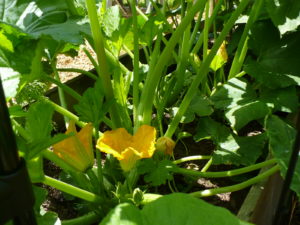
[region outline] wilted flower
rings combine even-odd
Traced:
[[[162,137],[158,138],[158,139],[156,143],[156,148],[157,150],[165,153],[166,154],[171,155],[173,154],[173,150],[175,146],[175,143],[171,138],[167,137]]]
[[[155,150],[156,128],[146,125],[142,125],[138,130],[133,136],[127,132],[125,128],[119,128],[115,130],[109,131],[104,132],[102,136],[98,139],[97,146],[101,151],[106,153],[111,154],[115,157],[120,161],[121,168],[125,171],[129,171],[135,165],[136,161],[142,158],[151,158]]]
[[[93,128],[91,124],[87,124],[86,126],[82,128],[80,132],[77,132],[74,121],[70,121],[66,134],[74,133],[74,135],[65,139],[57,144],[53,145],[53,149],[54,153],[74,168],[82,172],[86,171],[87,169],[92,167],[94,162],[94,157],[92,145],[92,134]]]

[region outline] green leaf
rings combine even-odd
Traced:
[[[255,22],[251,28],[251,33],[250,38],[248,42],[248,48],[255,52],[256,55],[260,55],[271,47],[279,43],[280,39],[280,34],[278,28],[273,24],[271,20],[260,20],[256,22]]]
[[[250,85],[245,79],[241,78],[235,78],[231,79],[225,84],[217,87],[216,91],[212,94],[210,98],[214,105],[216,109],[227,109],[241,104],[244,102],[248,102],[248,101],[256,98],[256,94],[252,87]]]
[[[226,209],[212,205],[200,199],[195,198],[187,194],[179,193],[173,193],[175,194],[166,195],[149,203],[141,210],[134,206],[127,203],[124,203],[119,205],[109,213],[99,225],[114,225],[118,224],[127,225],[151,225],[155,224],[164,225],[211,225],[209,224],[218,225],[234,225],[245,224],[232,214]]]
[[[269,114],[269,110],[266,104],[260,101],[254,101],[252,102],[240,104],[228,110],[225,114],[225,116],[229,121],[232,128],[237,131],[239,130],[250,122],[254,120],[260,119],[265,117],[265,116]]]
[[[229,128],[215,121],[208,117],[203,117],[205,118],[200,118],[197,127],[197,131],[194,137],[194,141],[200,141],[204,139],[212,139],[216,147],[213,156],[213,164],[225,164],[246,165],[250,165],[254,163],[258,158],[261,154],[266,142],[266,138],[265,134],[262,134],[249,137],[240,137],[233,134],[232,133]]]
[[[144,225],[142,218],[142,216],[138,208],[128,203],[122,203],[124,204],[120,204],[111,211],[102,221],[99,225],[114,225],[118,224],[123,225]]]
[[[114,32],[118,30],[119,28],[121,18],[119,8],[120,7],[117,5],[107,8],[103,16],[102,24],[102,28],[105,34],[109,37],[111,37],[113,33]]]
[[[139,164],[138,169],[139,174],[145,174],[144,178],[145,182],[151,183],[151,185],[156,186],[158,186],[166,183],[167,180],[172,180],[173,178],[172,174],[170,171],[170,169],[175,167],[177,165],[175,165],[170,161],[169,160],[155,161],[152,159],[144,159],[146,160],[142,160]]]
[[[197,199],[187,194],[177,193],[164,196],[148,204],[143,208],[141,212],[145,223],[145,225],[151,225],[155,224],[164,225],[206,225],[210,224],[217,225],[239,225],[239,220],[226,209],[212,205],[200,199]]]
[[[291,85],[291,87],[280,89],[276,89],[276,91],[266,88],[267,87],[262,88],[260,96],[261,101],[266,103],[269,107],[273,109],[273,111],[280,111],[289,113],[296,112],[298,109],[299,105],[297,92],[295,87]]]
[[[293,31],[297,29],[297,28],[300,24],[300,3],[299,1],[289,0],[267,0],[266,3],[266,7],[269,14],[273,22],[279,29],[281,34],[283,34],[289,31]]]
[[[51,137],[52,126],[51,121],[52,123],[52,116],[54,111],[53,107],[45,102],[38,102],[31,105],[28,111],[26,119],[26,125],[25,127],[30,139],[28,140],[31,142],[35,142],[38,140],[43,140]]]
[[[55,213],[50,211],[48,212],[47,212],[43,215],[37,217],[36,220],[37,218],[37,223],[40,225],[61,225],[61,221],[58,217],[57,213]]]
[[[3,86],[6,99],[7,100],[8,100],[16,96],[20,80],[20,74],[16,71],[10,68],[6,68],[0,67],[0,77],[2,81],[2,84]]]
[[[281,88],[287,87],[293,85],[300,85],[300,73],[299,69],[300,51],[300,32],[293,32],[295,33],[288,34],[283,37],[280,42],[271,46],[260,54],[257,61],[251,60],[249,59],[243,69],[260,83],[272,89]],[[268,37],[265,38],[268,40]]]
[[[101,81],[99,78],[98,80],[93,88],[88,88],[84,93],[82,98],[79,103],[79,104],[75,105],[74,108],[78,114],[81,121],[87,122],[91,122],[96,126],[98,126],[106,112],[107,112],[110,105],[109,103],[103,103],[104,97],[104,95]]]
[[[292,127],[275,115],[270,115],[265,121],[265,127],[267,134],[269,138],[269,146],[274,156],[277,160],[279,164],[282,177],[285,177],[288,168],[291,155],[294,145],[296,135],[296,131]],[[291,189],[295,191],[300,198],[300,160],[298,160],[293,177],[291,185]]]
[[[212,114],[214,110],[213,110],[212,106],[212,102],[205,96],[198,94],[192,99],[192,100],[188,108],[185,113],[180,122],[183,123],[189,123],[195,120],[195,116],[208,116]],[[173,116],[176,115],[177,112],[179,108],[177,107],[173,107],[171,113]]]

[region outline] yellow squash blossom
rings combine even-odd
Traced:
[[[155,150],[156,128],[146,125],[142,125],[138,130],[133,136],[127,132],[125,128],[119,128],[115,130],[109,131],[104,132],[102,136],[98,139],[97,146],[101,151],[106,153],[111,154],[115,157],[120,161],[121,168],[125,171],[129,171],[135,165],[136,161],[142,158],[151,158]]]
[[[57,155],[62,159],[68,164],[74,168],[84,173],[87,169],[92,167],[94,162],[94,157],[92,145],[92,134],[93,128],[91,124],[87,124],[86,126],[82,128],[80,132],[77,132],[74,121],[70,121],[66,134],[74,133],[74,135],[65,139],[57,144],[53,145],[53,152]]]
[[[163,137],[165,136],[158,138],[156,144],[156,148],[157,150],[162,152],[167,155],[167,154],[171,156],[173,155],[173,149],[174,149],[176,144],[175,143],[171,138],[167,137]]]

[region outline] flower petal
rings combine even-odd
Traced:
[[[123,171],[128,171],[133,168],[136,163],[137,160],[141,159],[141,153],[140,153],[136,150],[131,147],[127,148],[122,152],[123,159],[121,161],[120,159],[120,164]]]
[[[86,153],[90,160],[93,162],[94,158],[94,156],[92,144],[92,139],[93,127],[91,123],[89,123],[81,129],[79,133],[77,133],[77,137],[83,145]]]
[[[117,128],[119,129],[104,132],[102,136],[98,139],[97,146],[101,151],[112,155],[120,160],[122,160],[123,159],[122,152],[131,145],[132,137],[124,128]]]
[[[142,125],[133,137],[133,145],[132,143],[133,148],[137,150],[142,154],[142,158],[151,158],[155,150],[155,149],[156,129],[154,127],[147,125]]]

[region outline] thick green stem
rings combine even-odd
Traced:
[[[68,8],[72,16],[78,16],[79,14],[76,7],[74,3],[74,0],[66,0],[66,2],[68,6]]]
[[[134,40],[134,49],[133,68],[133,112],[134,122],[135,124],[138,120],[138,113],[137,113],[139,101],[139,82],[140,78],[139,73],[139,46],[138,29],[137,12],[136,8],[136,4],[135,0],[131,0],[129,1],[132,13],[133,22]]]
[[[101,217],[100,215],[95,212],[91,212],[87,214],[77,218],[67,220],[63,220],[61,224],[64,225],[87,225],[94,224],[100,221]]]
[[[50,186],[69,194],[87,201],[95,203],[101,203],[102,201],[102,199],[98,196],[93,193],[87,191],[71,185],[61,181],[55,179],[48,176],[45,176],[43,183]]]
[[[205,1],[198,0],[191,8],[173,34],[167,45],[160,56],[155,66],[148,75],[146,79],[144,88],[142,92],[140,105],[138,112],[139,119],[141,124],[150,124],[152,114],[152,110],[153,102],[155,96],[154,94],[160,79],[160,77],[163,71],[165,66],[168,62],[172,54],[173,49],[179,40],[185,30],[193,19],[195,14],[205,5]]]
[[[200,66],[199,70],[194,80],[188,90],[174,118],[170,124],[167,131],[166,132],[165,136],[166,136],[171,138],[175,131],[182,117],[186,111],[190,103],[198,89],[199,86],[203,79],[205,79],[209,70],[209,67],[213,59],[221,45],[225,39],[231,28],[234,26],[235,22],[248,4],[250,0],[242,0],[238,7],[236,9],[232,14],[230,18],[226,24],[225,24],[224,28],[220,34],[209,54]]]
[[[272,159],[264,162],[252,165],[247,167],[231,170],[227,171],[215,172],[200,172],[198,171],[181,168],[175,168],[173,171],[173,172],[181,174],[195,176],[209,178],[229,177],[238,175],[250,172],[261,168],[267,166],[271,165],[276,163],[276,159]]]
[[[253,6],[249,16],[248,21],[245,27],[241,38],[238,45],[238,48],[232,63],[228,79],[230,79],[236,76],[240,71],[243,65],[244,61],[248,48],[248,41],[249,37],[248,37],[250,29],[253,24],[257,18],[264,1],[262,0],[256,0]]]
[[[111,79],[108,67],[106,56],[103,37],[101,32],[101,28],[98,19],[97,10],[95,0],[86,0],[87,9],[94,42],[95,50],[97,57],[98,63],[100,68],[100,72],[99,76],[101,77],[103,83],[103,87],[105,92],[105,95],[108,101],[113,100],[114,100],[114,95],[112,86]],[[120,117],[119,117],[117,108],[113,104],[110,111],[111,118],[115,129],[117,127],[122,127]]]
[[[174,164],[178,164],[189,161],[198,160],[204,160],[212,158],[210,157],[212,156],[197,155],[195,156],[190,156],[186,157],[176,160],[173,161]]]
[[[58,87],[58,93],[60,104],[63,108],[67,109],[67,104],[65,96],[63,89],[59,86]],[[57,81],[61,83],[60,77],[58,72],[56,68],[56,60],[54,60],[51,64],[52,69],[54,72],[54,76]],[[64,115],[65,126],[67,127],[69,123],[69,118],[65,116]]]
[[[218,194],[231,192],[238,191],[254,184],[259,182],[264,179],[270,176],[276,172],[279,171],[279,166],[277,165],[272,168],[261,174],[244,182],[230,186],[212,189],[209,189],[201,191],[190,193],[190,195],[191,195],[198,198],[211,196],[214,195]]]

